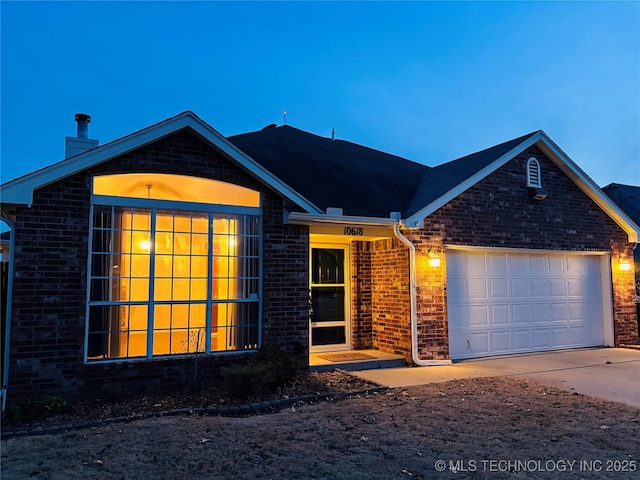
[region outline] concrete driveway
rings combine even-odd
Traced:
[[[529,378],[539,383],[606,400],[625,403],[640,408],[640,350],[615,348],[591,348],[499,357],[458,362],[448,366],[439,366],[385,369],[350,372],[360,377],[388,387],[402,387],[441,382],[466,378],[505,375]]]

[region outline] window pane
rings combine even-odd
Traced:
[[[312,282],[316,284],[340,284],[344,283],[344,249],[313,249],[312,256]]]
[[[242,206],[260,207],[260,193],[244,187],[219,181],[206,179],[192,176],[155,173],[129,173],[97,176],[93,178],[93,193],[97,195],[104,195],[148,199],[194,202],[212,204],[238,205]]]
[[[312,322],[340,321],[344,320],[344,287],[312,287]]]
[[[205,234],[192,234],[192,253],[195,255],[206,255],[208,251],[208,236],[205,232]]]
[[[155,255],[155,277],[173,277],[173,257],[170,255]]]
[[[173,216],[173,212],[167,211],[158,211],[156,215],[156,232],[174,232]]]
[[[346,342],[345,331],[345,326],[340,326],[338,327],[323,327],[319,328],[317,327],[313,328],[312,333],[312,345],[319,345],[342,344]]]
[[[155,305],[154,310],[154,329],[156,330],[169,329],[171,325],[171,305]]]
[[[169,232],[157,232],[155,236],[155,254],[171,254],[173,251],[173,235]]]
[[[172,258],[174,258],[174,264],[173,273],[174,277],[190,277],[190,257],[182,255],[176,255]]]
[[[188,233],[191,231],[191,220],[190,215],[184,215],[186,216],[180,215],[176,215],[174,221],[174,232],[179,233],[183,232]]]
[[[207,294],[207,278],[203,279],[191,279],[191,285],[190,300],[206,300]]]
[[[131,283],[130,298],[131,301],[144,301],[148,300],[149,288],[149,280],[146,278],[142,279],[133,279],[129,282]]]
[[[211,338],[211,351],[220,351],[257,348],[260,274],[260,217],[256,215],[234,215],[168,210],[95,206],[91,232],[92,244],[88,317],[89,331],[87,338],[88,359],[125,358],[191,354],[206,349],[205,338]],[[153,353],[147,352],[148,336],[153,335]],[[149,331],[149,311],[153,312],[153,331]],[[211,329],[207,330],[207,316],[211,319]],[[91,305],[95,302],[111,302],[106,305]]]
[[[197,232],[207,234],[208,230],[209,221],[208,214],[194,213],[192,224],[192,232],[197,233]]]
[[[171,300],[172,296],[172,278],[156,278],[155,280],[154,297],[156,301],[162,301]]]
[[[190,290],[189,289],[190,283],[189,279],[173,278],[173,291],[172,300],[189,300],[189,294]]]

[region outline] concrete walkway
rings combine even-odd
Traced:
[[[408,368],[396,368],[350,372],[359,377],[390,387],[403,387],[468,378],[505,375],[529,378],[539,383],[606,400],[625,403],[640,408],[640,350],[616,348],[591,348],[522,355],[515,355],[457,362],[452,365]]]

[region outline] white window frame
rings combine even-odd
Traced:
[[[534,188],[542,188],[541,175],[541,170],[539,161],[535,157],[530,157],[527,162],[527,186]]]
[[[84,359],[85,364],[134,362],[170,358],[190,357],[198,355],[236,354],[255,350],[262,345],[262,288],[263,253],[262,249],[263,227],[262,207],[251,207],[161,200],[99,195],[92,195],[90,208],[87,271]],[[239,299],[225,299],[221,301],[212,298],[212,289],[213,275],[210,267],[208,268],[207,283],[207,300],[192,303],[206,304],[205,350],[189,353],[153,355],[153,313],[156,302],[154,298],[154,281],[153,273],[154,255],[153,248],[150,254],[151,269],[149,276],[149,297],[145,303],[148,307],[147,340],[146,356],[108,358],[108,352],[104,358],[89,358],[90,311],[92,306],[140,305],[140,301],[92,301],[91,296],[94,219],[94,207],[109,207],[113,209],[120,207],[149,209],[151,213],[151,239],[155,232],[155,219],[158,210],[206,213],[209,219],[209,246],[207,257],[208,265],[211,265],[213,256],[212,229],[214,215],[222,214],[239,215],[246,220],[246,216],[258,217],[258,238],[257,265],[258,293],[252,292]],[[257,344],[252,348],[242,348],[222,350],[214,350],[211,345],[212,323],[212,306],[219,303],[252,304],[257,308]],[[256,258],[252,255],[242,255],[243,259]],[[112,223],[111,232],[115,231]]]

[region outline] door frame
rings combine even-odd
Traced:
[[[310,353],[317,353],[337,351],[350,350],[352,345],[351,332],[351,252],[350,243],[314,242],[310,242],[309,251],[309,297],[311,302],[312,277],[312,258],[314,248],[327,249],[340,249],[344,250],[344,312],[345,343],[337,344],[314,346],[312,342],[312,336],[313,324],[309,318],[309,343]]]

